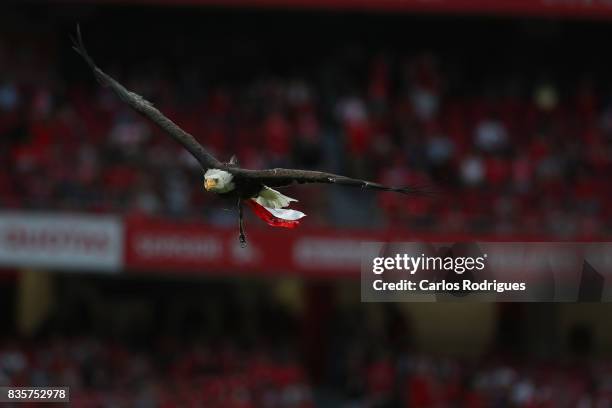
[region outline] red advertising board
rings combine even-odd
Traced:
[[[305,225],[295,229],[273,228],[254,221],[249,223],[247,231],[248,244],[244,249],[239,245],[237,225],[222,228],[199,222],[191,222],[153,218],[123,218],[110,216],[19,212],[0,212],[0,267],[35,267],[62,270],[144,273],[158,272],[163,273],[264,275],[297,275],[315,277],[359,276],[363,242],[439,242],[450,243],[471,241],[508,242],[550,241],[550,237],[503,236],[491,237],[448,234],[429,235],[413,233],[406,229],[381,231],[310,229]]]
[[[330,230],[301,228],[293,229],[273,228],[262,225],[249,225],[247,231],[248,244],[244,249],[239,246],[237,227],[220,228],[201,223],[189,223],[156,219],[126,219],[125,224],[125,268],[130,271],[150,272],[154,271],[176,273],[262,275],[283,275],[292,274],[315,277],[359,275],[361,258],[361,243],[366,242],[400,242],[404,241],[447,242],[476,241],[477,237],[451,234],[439,235],[412,234],[408,230],[386,231]],[[478,237],[478,241],[538,241],[532,237]]]
[[[248,245],[244,248],[240,247],[236,228],[212,228],[208,225],[197,223],[179,223],[160,220],[128,220],[126,226],[125,267],[130,270],[143,271],[171,271],[195,273],[231,273],[267,275],[280,274],[334,275],[355,274],[359,272],[360,258],[359,250],[362,240],[384,240],[386,235],[361,232],[337,232],[305,230],[301,231],[267,227],[249,228],[247,232]]]

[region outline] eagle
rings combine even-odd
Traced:
[[[423,189],[415,187],[400,187],[386,186],[378,183],[320,171],[278,168],[260,170],[241,168],[235,155],[227,162],[221,162],[208,151],[190,134],[185,131],[155,108],[152,103],[135,93],[130,91],[98,67],[88,53],[83,43],[80,27],[77,25],[77,37],[72,39],[73,48],[86,62],[99,82],[108,87],[123,101],[136,111],[153,122],[194,156],[203,170],[203,185],[205,190],[234,201],[237,205],[238,213],[239,241],[243,248],[246,244],[243,217],[243,204],[249,206],[257,216],[270,225],[276,227],[295,228],[305,216],[303,212],[287,208],[295,199],[287,196],[274,189],[296,184],[315,183],[331,184],[373,190],[387,191],[410,195],[423,193]]]

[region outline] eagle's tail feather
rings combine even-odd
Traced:
[[[287,196],[269,187],[264,185],[257,197],[253,198],[257,203],[265,207],[270,208],[276,209],[288,207],[291,202],[297,202],[297,200],[293,198]]]

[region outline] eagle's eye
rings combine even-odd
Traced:
[[[214,183],[217,184],[219,182],[219,178],[213,178]]]

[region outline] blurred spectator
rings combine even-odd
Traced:
[[[382,193],[365,218],[360,211],[348,211],[340,218],[332,205],[311,207],[312,218],[329,225],[414,227],[417,218],[423,231],[442,232],[453,225],[465,233],[531,233],[537,224],[541,235],[570,234],[594,238],[610,232],[606,218],[612,209],[612,197],[605,191],[612,149],[612,108],[601,104],[595,77],[576,78],[573,92],[561,93],[553,81],[539,81],[531,90],[525,85],[530,79],[502,66],[496,74],[499,79],[482,90],[474,86],[450,97],[444,90],[457,88],[452,63],[440,64],[444,59],[430,52],[408,58],[391,51],[373,50],[373,54],[360,53],[367,70],[364,76],[349,75],[354,67],[349,57],[321,61],[319,66],[338,75],[337,82],[317,81],[311,77],[258,75],[254,65],[249,80],[240,86],[221,81],[209,89],[202,85],[196,62],[177,73],[178,78],[165,78],[170,63],[161,58],[148,62],[155,74],[138,77],[117,75],[119,79],[141,93],[225,161],[235,152],[243,166],[254,168],[285,166],[326,170],[388,183],[423,185],[453,196],[452,207],[449,200],[409,198]],[[0,129],[6,170],[0,178],[0,205],[11,208],[62,209],[89,211],[135,212],[150,216],[199,217],[205,214],[212,223],[225,224],[221,203],[201,192],[201,173],[196,162],[187,152],[103,88],[69,81],[61,85],[51,74],[64,62],[54,52],[36,53],[37,41],[0,50],[15,67],[0,83]],[[335,202],[356,202],[354,190],[323,188],[316,194],[320,203],[329,202],[333,193]],[[104,63],[120,74],[122,55],[116,55],[116,60]],[[562,223],[553,222],[556,216],[565,217]],[[496,205],[473,205],[487,201]]]

